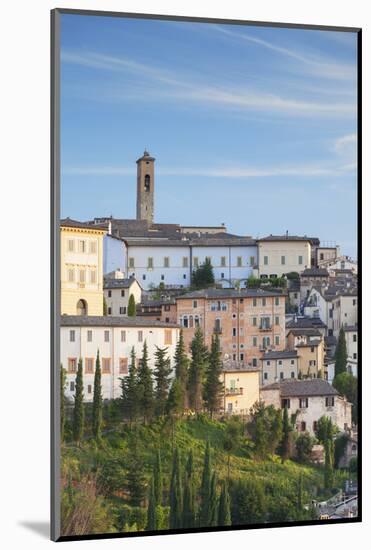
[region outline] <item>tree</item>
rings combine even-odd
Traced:
[[[153,476],[154,490],[154,497],[156,506],[158,505],[162,505],[163,485],[162,470],[161,457],[160,450],[157,450]]]
[[[193,453],[191,448],[188,458],[186,467],[185,478],[184,494],[183,513],[183,528],[191,528],[195,527],[195,519],[196,515],[195,504],[195,497],[194,482],[193,475],[194,477],[193,466]]]
[[[218,518],[218,504],[219,502],[217,492],[217,488],[216,475],[215,470],[212,474],[210,485],[209,506],[208,522],[208,526],[216,526]]]
[[[258,523],[264,521],[266,515],[267,503],[263,488],[262,483],[252,478],[235,480],[231,485],[231,509],[232,525],[238,525]]]
[[[221,490],[219,502],[218,516],[218,520],[217,525],[220,526],[231,526],[231,519],[230,500],[228,488],[226,482],[224,482]]]
[[[214,334],[212,337],[211,350],[206,368],[206,372],[205,381],[203,389],[203,396],[205,404],[212,418],[214,412],[220,412],[222,395],[223,388],[223,384],[220,379],[221,375],[223,371],[223,367],[220,355],[220,342],[218,334]]]
[[[334,471],[333,456],[331,450],[331,443],[329,439],[327,439],[324,444],[325,450],[325,456],[324,479],[324,487],[327,489],[332,489],[333,485],[334,477]]]
[[[227,478],[229,482],[230,476],[230,462],[231,454],[237,450],[240,444],[241,436],[241,424],[237,418],[232,418],[227,422],[226,427],[224,434],[223,446],[224,450],[228,453],[228,469]]]
[[[302,515],[303,511],[304,504],[303,503],[303,475],[301,471],[298,479],[297,496],[297,506],[298,514],[299,518]]]
[[[138,381],[138,399],[140,406],[141,413],[143,414],[144,422],[148,419],[152,417],[154,406],[154,396],[152,374],[148,362],[148,350],[146,341],[144,341],[142,357],[140,362],[137,379]]]
[[[357,424],[358,416],[358,382],[356,377],[354,377],[352,373],[347,372],[343,372],[338,374],[333,381],[333,387],[352,404],[352,421]]]
[[[64,441],[65,429],[65,398],[66,374],[66,370],[64,369],[62,363],[60,366],[60,438],[62,443]]]
[[[144,465],[141,457],[139,453],[137,440],[135,439],[133,446],[129,449],[129,455],[127,464],[126,485],[126,489],[129,494],[129,504],[134,507],[140,507],[146,495],[146,486],[144,474]]]
[[[135,317],[136,315],[136,305],[135,298],[133,294],[130,294],[129,300],[128,303],[128,308],[127,312],[129,317]]]
[[[292,430],[288,414],[288,409],[286,405],[283,410],[282,435],[281,449],[281,453],[282,461],[283,462],[289,458],[291,450],[291,434]]]
[[[121,379],[121,388],[122,392],[123,408],[125,417],[129,419],[130,423],[131,423],[137,419],[139,412],[139,396],[137,375],[136,358],[135,349],[133,345],[130,356],[131,358],[127,377]]]
[[[166,414],[170,416],[173,420],[177,416],[182,413],[182,397],[181,388],[179,380],[175,378],[172,383],[170,389],[165,409]]]
[[[156,512],[156,501],[155,497],[154,480],[152,476],[149,497],[149,501],[147,511],[147,519],[146,530],[149,531],[154,531],[157,529]]]
[[[97,352],[95,369],[94,382],[93,406],[92,413],[92,429],[93,435],[96,440],[99,440],[101,436],[102,416],[102,412],[103,402],[102,398],[101,375],[101,369],[100,364],[99,349]]]
[[[155,362],[154,377],[156,381],[155,400],[156,398],[156,414],[159,416],[164,416],[170,383],[171,368],[170,359],[167,355],[167,348],[160,348],[156,346],[155,357]]]
[[[204,263],[200,265],[197,269],[193,271],[192,276],[192,286],[197,289],[206,288],[215,285],[215,280],[213,272],[213,268],[210,259],[206,258]]]
[[[171,478],[170,491],[170,510],[169,525],[170,529],[178,529],[182,527],[182,520],[183,506],[182,499],[183,495],[182,493],[181,474],[180,457],[178,448],[175,448],[173,455],[173,462]]]
[[[266,406],[262,402],[257,402],[250,410],[250,415],[251,419],[247,427],[250,434],[255,444],[255,455],[261,459],[265,459],[267,455],[275,453],[275,452],[282,437],[282,419],[281,410],[275,409],[272,405]]]
[[[175,351],[174,360],[175,377],[179,381],[179,385],[181,394],[181,403],[184,410],[188,405],[187,394],[188,370],[189,362],[185,350],[183,332],[181,329]]]
[[[338,340],[335,353],[335,377],[344,372],[346,372],[347,368],[347,349],[344,328],[342,327],[340,328]]]
[[[302,463],[306,463],[310,460],[312,449],[314,444],[314,440],[307,431],[298,436],[295,442],[297,458],[298,461]]]
[[[79,444],[82,438],[84,429],[84,419],[85,415],[83,399],[83,365],[81,357],[78,364],[78,367],[75,384],[74,408],[73,413],[73,437],[75,442]]]
[[[209,441],[207,441],[204,458],[204,463],[202,475],[202,479],[200,491],[200,499],[199,522],[201,527],[207,527],[209,524],[211,498],[211,460],[210,445]]]
[[[189,370],[188,391],[190,407],[194,409],[198,412],[202,411],[202,390],[205,370],[207,365],[208,355],[207,349],[204,343],[204,339],[202,331],[200,327],[196,327],[195,334],[191,344],[191,361]]]
[[[334,473],[334,439],[339,430],[333,423],[331,417],[322,416],[318,421],[317,426],[316,435],[320,443],[322,443],[324,447],[325,453],[324,480],[324,485],[326,489],[330,489],[333,487]]]
[[[107,316],[108,313],[107,308],[107,303],[104,295],[103,297],[103,316]]]

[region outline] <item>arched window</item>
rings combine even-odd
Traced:
[[[148,174],[146,174],[144,178],[144,187],[145,191],[149,192],[150,190],[150,175]]]
[[[189,317],[189,328],[193,328],[193,317],[191,314]]]
[[[189,316],[185,315],[182,317],[182,321],[181,324],[184,328],[188,328],[188,317]]]
[[[76,310],[76,314],[79,315],[87,315],[88,311],[88,308],[86,300],[80,299],[77,304]]]

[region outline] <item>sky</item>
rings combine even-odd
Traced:
[[[218,225],[225,222],[228,232],[255,237],[286,233],[319,237],[322,243],[335,242],[341,247],[341,253],[357,257],[357,167],[356,163],[357,101],[357,38],[355,33],[236,25],[147,20],[63,14],[61,25],[61,216],[84,220],[111,215],[118,218],[136,218],[136,162],[146,148],[155,159],[155,222],[189,225]]]

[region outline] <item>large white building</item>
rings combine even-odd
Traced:
[[[172,365],[176,344],[179,334],[178,325],[134,318],[98,316],[72,316],[62,315],[61,320],[61,364],[66,370],[67,377],[65,395],[72,400],[75,393],[75,382],[79,358],[83,360],[84,397],[85,401],[91,401],[93,397],[95,361],[99,349],[102,377],[102,393],[104,399],[112,399],[120,397],[120,379],[128,374],[128,367],[130,363],[130,354],[133,346],[136,352],[137,362],[141,358],[144,342],[148,343],[149,365],[153,370],[155,358],[154,354],[157,348],[167,348]]]

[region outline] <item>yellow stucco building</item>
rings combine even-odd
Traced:
[[[230,365],[225,365],[223,371],[223,383],[224,387],[223,398],[223,407],[226,413],[240,415],[248,415],[250,409],[259,399],[259,377],[260,375],[259,368],[257,368],[236,364],[236,366]]]
[[[61,237],[61,314],[74,315],[90,315],[99,316],[103,315],[103,238],[107,230],[104,226],[81,223],[68,218],[60,221]]]

